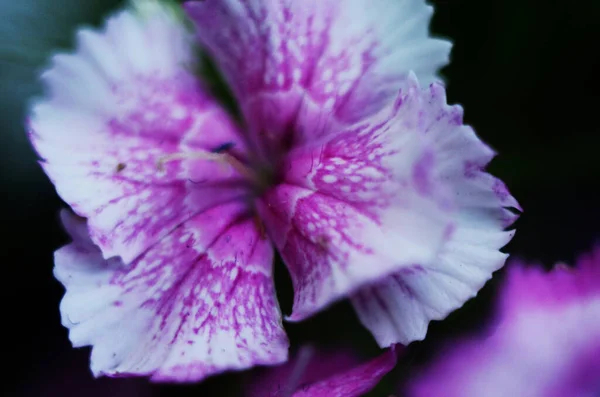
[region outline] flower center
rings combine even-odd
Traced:
[[[228,144],[224,144],[211,151],[180,152],[161,157],[157,161],[156,166],[159,171],[163,171],[165,164],[173,161],[186,160],[195,160],[193,159],[213,161],[226,167],[230,167],[240,174],[249,185],[251,189],[252,198],[260,197],[265,191],[276,183],[276,175],[271,166],[257,162],[248,163],[241,160],[229,151],[232,145]]]
[[[169,162],[183,160],[205,160],[217,162],[225,167],[231,167],[241,175],[248,184],[250,189],[250,210],[260,234],[261,238],[266,238],[265,227],[256,210],[254,200],[259,197],[268,189],[277,183],[277,175],[274,171],[275,168],[263,163],[254,161],[251,165],[241,160],[229,151],[233,144],[224,144],[211,151],[180,152],[161,157],[157,161],[156,166],[158,171],[164,171],[164,165]]]

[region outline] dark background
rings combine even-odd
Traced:
[[[517,224],[518,233],[506,250],[518,256],[550,265],[557,261],[572,262],[578,253],[590,248],[600,233],[600,218],[598,186],[600,179],[600,120],[598,43],[600,38],[600,2],[589,0],[437,0],[432,32],[453,39],[452,64],[443,71],[447,81],[449,102],[465,106],[465,120],[475,128],[479,135],[500,153],[489,170],[504,180],[526,211]],[[3,396],[182,396],[233,395],[241,377],[232,375],[215,377],[198,386],[152,386],[141,380],[92,380],[88,370],[88,349],[72,350],[59,318],[58,305],[64,290],[52,275],[52,252],[68,240],[58,224],[58,210],[63,206],[37,163],[22,128],[27,99],[38,92],[36,77],[49,55],[58,48],[70,48],[75,26],[99,23],[108,11],[120,5],[116,0],[23,0],[18,2],[0,1],[0,156],[2,187],[2,262],[1,313],[3,377],[0,381]],[[491,310],[491,299],[503,271],[474,299],[443,322],[433,323],[427,342],[409,346],[399,367],[373,392],[373,396],[387,396],[412,367],[424,363],[443,339],[479,327]],[[309,321],[287,326],[293,347],[307,340],[319,344],[351,343],[367,356],[378,352],[369,334],[361,328],[348,305],[343,303]],[[290,313],[289,281],[279,266],[277,270],[283,312]]]

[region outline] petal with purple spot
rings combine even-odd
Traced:
[[[272,249],[270,243],[263,238],[240,204],[224,204],[189,220],[128,265],[115,258],[104,260],[98,248],[87,238],[85,222],[64,211],[63,221],[74,241],[55,253],[55,277],[65,285],[66,293],[61,303],[62,322],[69,330],[69,337],[75,347],[92,345],[91,367],[95,376],[150,376],[153,381],[196,381],[223,371],[244,369],[257,365],[273,365],[287,360],[288,341],[281,323],[281,314],[276,300],[272,277]]]

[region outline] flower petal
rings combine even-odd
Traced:
[[[54,183],[61,197],[80,215],[88,218],[92,239],[101,249],[105,258],[119,255],[128,263],[179,224],[193,215],[222,201],[239,195],[240,191],[225,185],[238,178],[230,169],[206,160],[170,161],[161,170],[158,164],[160,159],[178,152],[207,151],[227,141],[243,152],[244,147],[237,131],[228,117],[204,91],[192,74],[195,54],[190,35],[179,20],[162,8],[158,8],[144,17],[125,10],[109,19],[101,33],[83,29],[78,34],[78,49],[74,55],[55,55],[52,66],[42,76],[48,90],[46,97],[33,106],[29,122],[30,137],[38,153],[43,159],[42,165]]]
[[[293,397],[357,397],[362,396],[376,386],[384,375],[394,368],[397,358],[395,351],[390,349],[374,359],[366,363],[326,379],[304,386],[293,394]]]
[[[191,18],[195,21],[199,39],[214,57],[234,91],[251,127],[264,138],[277,140],[290,131],[290,124],[295,123],[299,107],[309,112],[302,117],[316,118],[333,113],[341,122],[356,121],[377,111],[394,97],[397,91],[405,82],[410,70],[415,71],[422,80],[428,83],[435,80],[438,69],[447,63],[451,42],[429,38],[429,22],[433,9],[422,0],[323,0],[291,1],[229,0],[223,1],[206,0],[186,2],[185,6]],[[307,129],[293,139],[309,140],[324,131]]]
[[[359,358],[349,350],[315,350],[305,348],[300,350],[296,356],[285,364],[264,370],[260,375],[253,374],[251,381],[246,387],[245,395],[249,397],[275,397],[283,395],[289,395],[295,397],[309,396],[314,397],[356,397],[361,396],[373,389],[379,382],[396,364],[398,352],[395,346],[370,361],[361,363]]]
[[[352,302],[362,323],[369,328],[381,346],[399,343],[405,344],[425,337],[428,324],[431,320],[443,319],[452,311],[458,308],[475,295],[496,270],[503,266],[507,255],[499,251],[514,236],[514,231],[504,231],[518,216],[506,207],[521,209],[517,202],[508,192],[503,183],[485,172],[485,168],[493,156],[493,152],[479,140],[471,128],[462,125],[462,109],[458,106],[447,106],[443,86],[434,83],[429,89],[422,92],[419,99],[413,101],[417,108],[412,110],[420,114],[419,131],[429,136],[433,145],[432,150],[437,160],[434,171],[450,190],[456,210],[452,232],[435,260],[428,263],[415,261],[414,266],[402,269],[388,278],[363,289],[353,296]]]
[[[284,166],[284,184],[267,194],[263,210],[274,240],[291,272],[296,294],[292,319],[302,319],[334,300],[353,293],[353,303],[363,324],[370,329],[381,346],[423,339],[429,320],[443,318],[476,293],[495,270],[502,266],[506,256],[498,251],[514,234],[503,230],[517,218],[507,207],[519,207],[502,183],[483,171],[494,153],[479,140],[471,129],[462,125],[462,108],[446,106],[443,86],[434,83],[429,89],[421,90],[413,75],[393,106],[362,122],[341,130],[331,136],[292,150]]]
[[[256,365],[271,365],[286,361],[288,344],[281,322],[281,314],[276,300],[272,277],[272,247],[262,238],[253,221],[244,215],[243,205],[225,204],[190,219],[127,266],[116,258],[105,260],[98,249],[85,235],[85,222],[63,212],[64,223],[74,239],[73,243],[58,250],[55,255],[55,277],[65,285],[66,294],[61,304],[62,323],[70,330],[69,336],[74,346],[92,345],[91,367],[95,375],[122,376],[149,375],[155,381],[198,381],[209,375],[228,370],[240,370]]]
[[[313,314],[333,301],[344,297],[387,276],[420,263],[432,264],[451,232],[456,214],[445,182],[438,173],[438,163],[443,157],[420,129],[422,120],[418,107],[423,100],[417,83],[413,80],[413,85],[401,95],[397,104],[362,122],[342,130],[327,140],[291,150],[283,169],[285,173],[282,184],[268,192],[260,206],[267,228],[290,271],[295,290],[295,299],[291,320],[301,320]]]
[[[593,252],[582,257],[574,269],[559,265],[548,273],[537,267],[515,262],[509,263],[507,277],[501,290],[499,310],[490,332],[461,341],[457,341],[418,376],[410,378],[409,396],[429,396],[436,395],[469,397],[482,396],[546,396],[551,397],[574,396],[592,396],[600,392],[600,338],[600,248],[596,248]]]

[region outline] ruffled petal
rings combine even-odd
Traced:
[[[367,362],[363,362],[349,350],[316,350],[305,348],[300,350],[298,355],[283,365],[265,370],[262,374],[252,374],[251,382],[246,387],[245,397],[275,397],[283,395],[294,397],[359,397],[373,389],[379,382],[396,364],[398,352],[395,346],[375,358]]]
[[[266,195],[262,209],[267,226],[291,273],[295,289],[293,320],[305,318],[332,301],[351,294],[360,319],[382,346],[424,338],[429,320],[442,318],[475,294],[496,269],[503,265],[506,255],[497,251],[512,238],[513,232],[504,231],[517,217],[509,208],[520,208],[502,183],[483,171],[495,153],[478,139],[472,129],[462,125],[462,108],[447,106],[443,87],[435,82],[429,89],[421,90],[413,74],[406,89],[401,91],[395,103],[376,115],[330,136],[292,150],[284,167],[284,182]]]
[[[424,338],[430,321],[442,319],[473,297],[491,276],[493,272],[503,266],[507,255],[499,251],[514,236],[514,231],[504,231],[518,218],[513,209],[520,209],[518,202],[508,193],[505,184],[483,171],[495,153],[480,141],[471,128],[462,125],[462,110],[460,106],[447,106],[444,87],[434,83],[430,88],[419,93],[416,98],[406,98],[415,107],[411,110],[419,115],[419,125],[416,132],[427,135],[432,145],[430,149],[435,157],[432,173],[450,190],[454,207],[453,228],[436,259],[429,262],[415,262],[413,266],[404,268],[384,280],[361,289],[352,298],[352,302],[362,323],[372,332],[380,346],[388,346],[394,343],[404,344]]]
[[[245,216],[243,207],[236,204],[225,204],[192,218],[128,265],[115,258],[105,260],[87,236],[85,221],[63,211],[64,223],[74,241],[55,253],[55,276],[67,289],[61,304],[62,323],[69,329],[69,337],[75,347],[92,345],[91,366],[94,376],[150,376],[153,381],[196,382],[210,375],[229,370],[240,370],[256,365],[270,365],[284,362],[287,358],[288,341],[281,323],[281,314],[276,300],[272,277],[272,247],[261,236],[253,221]]]
[[[600,392],[600,281],[600,248],[596,248],[592,253],[582,256],[574,269],[560,264],[547,273],[539,267],[516,262],[509,263],[507,277],[501,290],[499,310],[490,332],[464,340],[456,342],[409,383],[410,396],[433,396],[437,395],[469,397],[482,396],[545,396],[552,397],[575,396],[593,396]]]
[[[421,129],[422,120],[419,107],[423,99],[414,77],[412,84],[396,103],[375,116],[341,131],[327,140],[297,148],[291,151],[283,168],[285,174],[280,185],[266,193],[260,207],[267,229],[290,271],[295,293],[292,320],[301,320],[313,314],[335,300],[351,295],[360,289],[390,275],[419,263],[432,264],[454,228],[455,211],[448,187],[439,172],[438,162],[445,159]]]
[[[378,111],[388,102],[393,100],[398,89],[405,84],[409,71],[415,71],[421,80],[428,83],[435,80],[438,69],[447,63],[451,46],[451,42],[430,38],[429,23],[433,9],[422,0],[349,0],[345,1],[331,0],[290,1],[228,0],[224,1],[204,0],[185,3],[188,13],[195,22],[199,40],[214,57],[235,93],[251,128],[265,140],[268,148],[270,141],[289,140],[290,124],[303,125],[306,118],[315,120],[334,113],[335,119],[345,122],[356,121]],[[326,130],[300,129],[292,139],[304,141],[323,134]],[[304,109],[298,117],[299,108]]]
[[[229,186],[239,178],[232,169],[204,160],[170,161],[160,168],[159,161],[177,152],[206,151],[230,142],[239,150],[245,151],[238,132],[228,117],[204,91],[192,74],[195,52],[190,35],[182,23],[162,7],[141,16],[132,11],[124,11],[110,18],[101,32],[85,29],[79,30],[77,51],[71,55],[55,55],[52,66],[42,75],[48,93],[32,107],[28,125],[32,142],[43,161],[42,166],[54,183],[59,194],[79,215],[88,218],[92,239],[101,249],[105,258],[120,255],[127,264],[179,224],[202,210],[241,195],[240,190]]]

